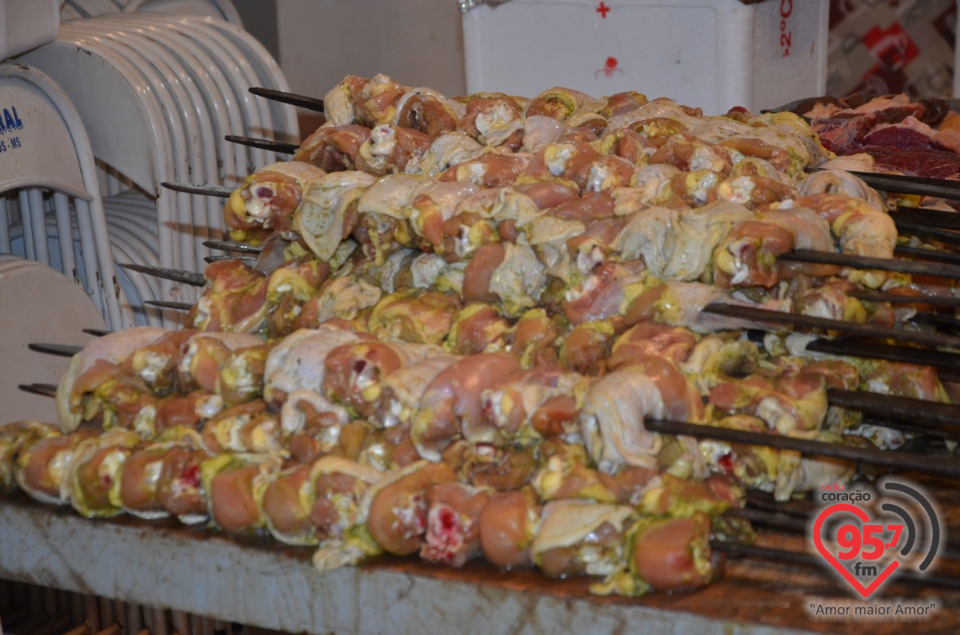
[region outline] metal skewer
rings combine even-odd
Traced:
[[[262,247],[233,241],[209,240],[202,243],[203,245],[213,249],[228,251],[233,251],[257,254],[261,253]]]
[[[880,293],[868,291],[855,291],[850,293],[851,297],[870,302],[887,302],[893,304],[923,304],[943,308],[960,308],[960,297],[913,295],[909,295],[886,293]]]
[[[275,101],[292,105],[320,113],[324,113],[324,103],[322,99],[261,87],[250,87],[249,92],[255,95]]]
[[[32,384],[22,384],[18,385],[18,389],[29,393],[47,397],[55,398],[57,387],[51,384],[34,383]]]
[[[299,149],[298,145],[270,140],[242,136],[228,135],[224,137],[226,141],[250,147],[261,149],[287,155],[292,155]]]
[[[144,304],[164,309],[168,309],[182,311],[190,311],[193,307],[193,305],[189,303],[170,301],[146,300]]]
[[[939,263],[935,264],[908,260],[880,258],[809,250],[799,250],[780,255],[777,259],[793,262],[826,264],[865,269],[879,270],[956,279],[960,279],[960,265],[954,265]]]
[[[891,211],[891,217],[896,220],[899,219],[921,224],[941,229],[954,230],[960,230],[960,213],[951,211],[901,206],[898,206]],[[952,183],[959,183],[955,181]]]
[[[921,177],[854,171],[853,171],[849,173],[858,177],[873,188],[900,193],[922,195],[955,200],[960,199],[960,181]]]
[[[792,325],[791,326],[835,331],[852,335],[880,339],[893,339],[901,342],[912,343],[935,347],[960,347],[960,337],[956,337],[891,328],[870,324],[863,324],[776,311],[747,306],[728,304],[710,304],[702,310],[708,313],[761,322]]]
[[[28,343],[28,349],[34,351],[56,356],[67,357],[72,357],[84,348],[80,346],[43,343]]]
[[[201,287],[207,284],[203,274],[166,268],[147,266],[131,263],[117,263],[117,266],[134,271],[194,286]]]
[[[217,197],[224,198],[229,198],[234,190],[223,186],[206,185],[198,184],[187,184],[171,182],[162,182],[161,186],[170,190],[184,193]]]
[[[770,433],[761,433],[682,422],[658,420],[645,421],[646,430],[680,436],[690,436],[748,445],[756,445],[797,451],[805,455],[824,456],[896,469],[913,471],[937,475],[956,479],[960,478],[960,463],[954,460],[913,453],[881,450],[873,448],[856,447],[784,436]]]
[[[844,338],[831,340],[821,339],[810,342],[806,346],[807,351],[834,355],[865,358],[928,366],[937,369],[941,380],[952,381],[960,381],[960,355],[945,352],[872,342],[868,343]]]
[[[930,249],[906,246],[905,245],[895,247],[894,254],[899,257],[905,257],[934,262],[941,262],[951,264],[960,265],[960,253],[935,249]]]
[[[213,255],[204,257],[204,261],[210,264],[221,261],[228,260],[237,260],[250,267],[254,267],[256,265],[257,259],[252,257],[239,256],[235,256],[227,254],[223,254],[219,255]]]

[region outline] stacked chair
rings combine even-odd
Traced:
[[[92,333],[141,325],[181,326],[185,313],[156,306],[165,302],[194,302],[196,288],[146,276],[119,265],[136,264],[202,271],[211,252],[203,242],[223,237],[222,200],[172,191],[161,184],[171,182],[234,186],[255,170],[278,159],[276,153],[226,142],[228,134],[294,143],[298,139],[295,108],[253,96],[248,89],[257,86],[287,91],[286,79],[268,52],[244,30],[229,0],[69,0],[0,0],[0,259],[0,316],[5,328],[0,344],[5,359],[44,360],[44,369],[5,364],[18,377],[2,378],[0,397],[8,417],[56,420],[52,402],[17,390],[17,382],[57,382],[68,360],[27,350],[26,342],[52,340],[78,345],[88,342]]]
[[[230,134],[287,142],[297,141],[297,122],[294,107],[261,99],[248,92],[253,85],[287,91],[287,84],[276,62],[262,46],[243,29],[235,9],[225,0],[160,1],[72,0],[61,4],[59,37],[18,57],[16,61],[48,77],[74,107],[89,139],[97,191],[81,200],[89,199],[104,244],[90,250],[85,247],[88,236],[83,222],[56,226],[48,202],[31,224],[8,223],[9,246],[0,233],[0,251],[44,261],[68,271],[72,263],[46,257],[46,252],[64,252],[71,241],[59,238],[70,235],[81,254],[94,253],[110,271],[95,269],[89,257],[78,270],[92,280],[102,280],[109,294],[87,282],[95,302],[102,304],[110,328],[145,324],[171,326],[181,324],[184,314],[156,307],[155,302],[194,302],[196,289],[166,280],[161,281],[115,265],[134,264],[202,271],[211,252],[204,242],[222,237],[222,200],[172,191],[160,185],[165,182],[237,185],[248,174],[278,159],[276,153],[229,143],[223,139]],[[36,199],[7,194],[15,206]],[[45,236],[50,249],[35,247],[37,236]]]

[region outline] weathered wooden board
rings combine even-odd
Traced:
[[[312,549],[289,548],[270,541],[245,541],[170,521],[143,521],[131,518],[92,521],[81,518],[68,509],[40,505],[20,495],[0,502],[0,577],[292,632],[325,633],[544,633],[570,632],[715,633],[732,634],[820,632],[861,633],[867,627],[878,635],[901,633],[906,628],[926,632],[960,633],[960,593],[900,585],[888,594],[929,598],[939,606],[930,618],[920,623],[819,621],[807,613],[809,604],[828,598],[848,597],[820,570],[752,560],[730,561],[724,580],[696,593],[656,594],[637,599],[591,597],[586,579],[551,580],[532,570],[505,572],[477,562],[459,570],[429,565],[412,559],[382,558],[362,566],[318,574],[311,562]],[[767,535],[761,541],[772,545],[788,543],[802,549],[802,538]]]

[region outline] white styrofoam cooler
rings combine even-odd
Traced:
[[[494,91],[530,97],[554,85],[573,88],[598,97],[632,89],[651,97],[669,97],[689,106],[701,107],[706,114],[719,114],[737,105],[756,111],[798,99],[825,94],[829,0],[513,0],[487,3],[461,0],[468,93]]]
[[[0,60],[4,60],[42,45],[56,39],[60,26],[60,0],[0,0]]]

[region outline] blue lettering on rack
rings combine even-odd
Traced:
[[[0,112],[0,134],[4,134],[9,131],[18,130],[22,130],[24,125],[17,112],[16,107],[12,106],[7,108],[3,108]]]

